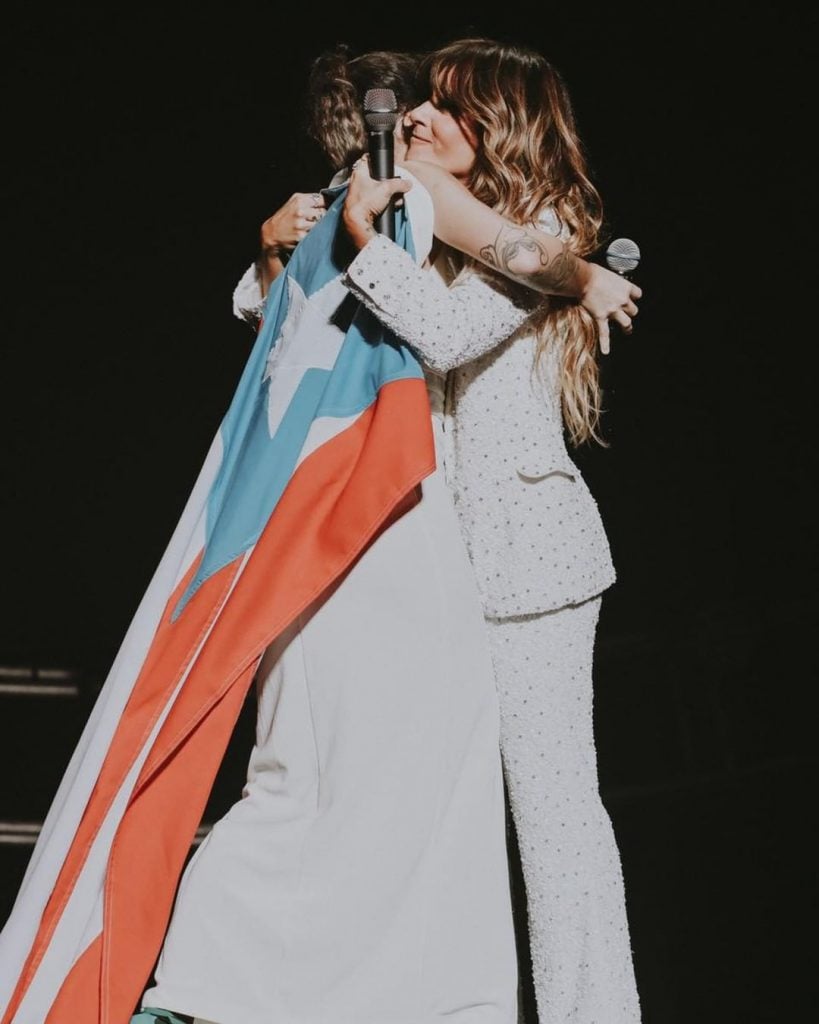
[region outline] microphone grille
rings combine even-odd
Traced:
[[[606,262],[610,269],[618,273],[626,273],[634,270],[639,264],[641,255],[639,247],[633,240],[626,238],[619,238],[610,243],[605,254]]]
[[[364,95],[364,117],[367,127],[371,130],[393,130],[397,121],[398,107],[395,94],[392,89],[380,88],[371,88]]]

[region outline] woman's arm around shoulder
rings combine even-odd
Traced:
[[[608,319],[614,319],[626,332],[631,330],[631,318],[637,315],[638,310],[634,300],[642,296],[642,289],[608,269],[580,258],[557,236],[529,225],[519,225],[491,209],[473,195],[463,184],[442,168],[427,162],[415,160],[401,163],[428,191],[433,202],[436,236],[446,244],[469,255],[517,282],[537,292],[574,298],[597,320],[604,353],[608,346]]]

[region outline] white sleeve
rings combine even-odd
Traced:
[[[437,274],[422,270],[404,249],[380,234],[365,245],[352,262],[343,278],[345,286],[389,328],[412,347],[432,370],[442,373],[477,358],[511,336],[524,322],[539,298],[526,290],[516,289],[504,278],[489,271],[475,269],[461,275],[449,288]]]
[[[256,327],[261,317],[266,300],[262,297],[261,280],[257,266],[254,262],[245,271],[234,290],[232,298],[234,316]]]

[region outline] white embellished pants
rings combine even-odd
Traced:
[[[599,595],[580,604],[544,613],[501,618],[486,618],[501,708],[501,747],[510,806],[517,833],[527,900],[533,978],[540,1024],[639,1024],[640,1011],[632,960],[621,863],[611,821],[599,795],[596,752],[593,733],[592,654],[601,599]]]

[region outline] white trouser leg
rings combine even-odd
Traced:
[[[540,1024],[636,1024],[641,1018],[633,968],[620,858],[610,819],[599,795],[593,728],[592,654],[601,596],[580,604],[541,614],[487,620],[500,701],[502,754],[511,809],[517,832],[527,900],[534,985]]]

